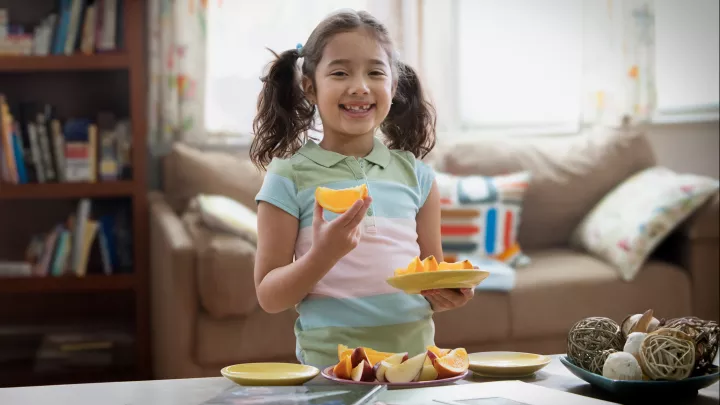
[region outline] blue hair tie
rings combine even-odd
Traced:
[[[302,44],[298,43],[296,46],[297,51],[300,52],[301,52],[302,48]]]

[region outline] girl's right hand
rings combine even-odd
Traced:
[[[311,249],[323,257],[332,261],[333,265],[357,246],[360,240],[361,234],[361,229],[360,225],[370,206],[371,202],[371,197],[367,196],[364,200],[358,200],[345,212],[332,221],[326,221],[323,217],[323,208],[316,201],[315,204],[313,222],[313,240]]]

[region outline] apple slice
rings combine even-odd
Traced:
[[[387,358],[386,359],[375,364],[374,369],[375,378],[380,382],[386,382],[384,376],[387,368],[401,363],[408,359],[408,353],[396,353]]]
[[[426,364],[424,364],[420,374],[417,379],[417,381],[430,381],[434,380],[438,378],[438,373],[434,366],[431,363],[430,365]]]
[[[420,374],[427,356],[425,352],[408,359],[402,363],[394,365],[390,365],[385,371],[384,376],[387,382],[394,383],[408,383],[416,380]]]
[[[366,361],[369,365],[372,364],[364,348],[359,346],[358,348],[354,349],[350,357],[351,365],[353,369],[359,365],[362,361]]]
[[[375,378],[373,371],[373,367],[366,361],[364,360],[353,369],[351,375],[351,380],[355,381],[374,382]]]
[[[424,365],[433,365],[436,358],[437,360],[438,356],[432,351],[431,350],[427,350],[426,354],[427,356],[425,360]]]

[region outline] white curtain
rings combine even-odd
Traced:
[[[584,1],[584,53],[582,82],[583,88],[583,110],[582,122],[588,126],[597,125],[640,124],[648,121],[654,113],[657,101],[656,92],[654,7],[652,0],[605,0],[603,1]]]
[[[207,23],[208,2],[220,5],[223,0],[148,0],[149,14],[149,44],[148,137],[151,144],[199,140],[205,138],[205,86]]]

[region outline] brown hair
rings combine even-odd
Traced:
[[[250,150],[251,159],[256,166],[263,169],[275,157],[285,158],[295,153],[308,139],[307,131],[314,128],[315,106],[307,100],[301,88],[301,77],[296,66],[298,58],[303,57],[301,73],[314,81],[316,67],[321,59],[323,50],[329,39],[335,34],[363,28],[369,29],[386,50],[391,63],[393,79],[397,80],[397,87],[389,113],[380,127],[387,140],[388,147],[408,151],[421,158],[431,151],[435,144],[435,109],[426,99],[418,76],[412,68],[398,60],[388,31],[384,25],[367,12],[343,11],[329,16],[316,27],[300,50],[293,49],[277,54],[266,76],[262,77],[263,88],[258,98],[257,113],[253,123],[254,136]]]

